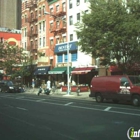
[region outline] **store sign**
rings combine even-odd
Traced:
[[[54,52],[56,53],[67,52],[67,48],[68,48],[70,52],[71,51],[77,50],[78,46],[77,48],[76,43],[78,42],[74,41],[76,42],[71,42],[59,44],[55,46],[55,48]]]
[[[66,67],[67,65],[67,63],[61,63],[57,64],[57,67]],[[70,68],[72,65],[72,63],[70,61],[69,64]]]

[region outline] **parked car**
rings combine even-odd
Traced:
[[[103,102],[104,99],[110,99],[114,101],[112,102],[118,103],[120,100],[131,101],[134,106],[139,106],[140,104],[140,76],[131,76],[119,75],[117,76],[109,76],[93,77],[90,88],[90,93],[89,97],[95,97],[97,102]]]
[[[11,93],[20,92],[21,91],[21,87],[19,86],[14,85],[12,81],[8,80],[4,80],[0,81],[0,91],[3,92]]]

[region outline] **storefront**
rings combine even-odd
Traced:
[[[76,92],[79,87],[80,91],[81,92],[85,92],[89,91],[89,88],[92,77],[93,77],[98,74],[98,71],[94,68],[96,67],[82,67],[78,68],[74,68],[71,72],[71,84],[70,89],[71,87],[71,92]],[[62,91],[67,91],[67,86],[63,86],[62,89]]]
[[[37,87],[41,85],[42,81],[46,81],[45,82],[47,81],[49,76],[48,75],[48,71],[50,70],[50,66],[41,66],[43,67],[38,67],[36,68],[34,73],[35,79],[35,86]]]
[[[63,67],[57,66],[59,67],[56,67],[48,72],[48,73],[52,78],[52,79],[56,86],[56,83],[61,83],[62,86],[67,85],[67,67]],[[70,65],[69,70],[69,75],[73,69]]]

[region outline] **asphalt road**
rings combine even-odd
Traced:
[[[0,139],[3,140],[128,140],[127,134],[128,128],[132,127],[136,130],[140,130],[140,107],[134,107],[128,104],[127,105],[123,104],[118,104],[106,103],[98,104],[93,101],[83,101],[71,99],[58,98],[47,96],[26,95],[22,94],[2,94],[1,92],[0,97]]]

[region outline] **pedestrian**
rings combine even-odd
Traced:
[[[49,89],[50,91],[51,87],[51,82],[49,78],[46,84],[48,90]]]
[[[33,90],[35,86],[35,82],[33,78],[32,80],[32,86]]]

